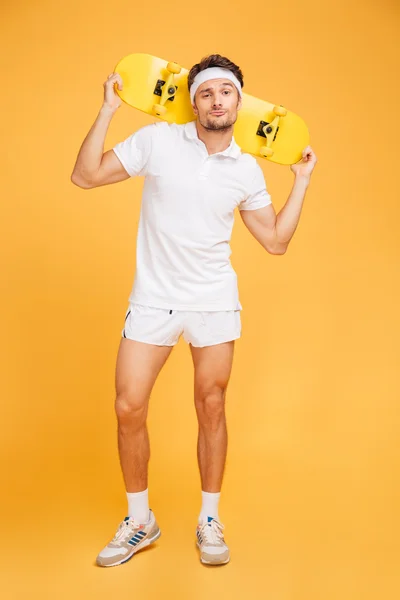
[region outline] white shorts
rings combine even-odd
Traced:
[[[125,316],[125,323],[121,335],[126,338],[155,345],[172,346],[177,344],[182,333],[185,341],[196,347],[204,347],[238,339],[241,334],[241,325],[240,310],[218,311],[213,312],[185,311],[172,310],[141,305],[134,303],[130,303]]]

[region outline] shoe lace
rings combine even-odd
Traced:
[[[208,523],[204,523],[201,529],[201,532],[206,542],[209,543],[219,545],[222,543],[224,537],[222,532],[224,528],[224,526],[221,522],[214,518],[213,520]]]
[[[112,541],[113,544],[119,545],[125,541],[133,535],[135,531],[140,529],[140,524],[131,517],[127,520],[122,521],[119,526],[116,533],[113,538]]]

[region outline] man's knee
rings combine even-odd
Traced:
[[[225,404],[226,386],[214,385],[206,388],[198,388],[196,395],[196,403],[197,413],[200,421],[205,424],[212,422],[219,421],[224,416],[225,410]]]
[[[141,425],[146,421],[148,405],[148,399],[134,393],[120,393],[115,400],[115,410],[118,421],[118,423],[122,425],[126,424],[133,425]]]

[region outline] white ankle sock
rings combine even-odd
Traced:
[[[144,490],[139,492],[132,493],[126,492],[128,503],[128,516],[134,517],[139,523],[144,524],[149,520],[150,516],[149,512],[148,493],[148,487]]]
[[[220,497],[220,492],[216,493],[211,493],[202,491],[202,502],[201,511],[197,521],[207,521],[207,517],[214,517],[219,519],[218,510],[218,505]]]

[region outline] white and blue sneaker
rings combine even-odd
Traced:
[[[96,564],[104,567],[115,566],[127,562],[133,555],[159,538],[161,533],[153,513],[149,508],[149,519],[146,523],[140,524],[132,517],[127,516],[120,524],[114,537],[97,556],[96,560]]]
[[[218,519],[208,516],[207,521],[203,521],[199,523],[196,529],[196,544],[200,551],[200,559],[203,564],[216,565],[229,563],[230,555],[229,549],[225,542],[223,532],[224,526]]]

